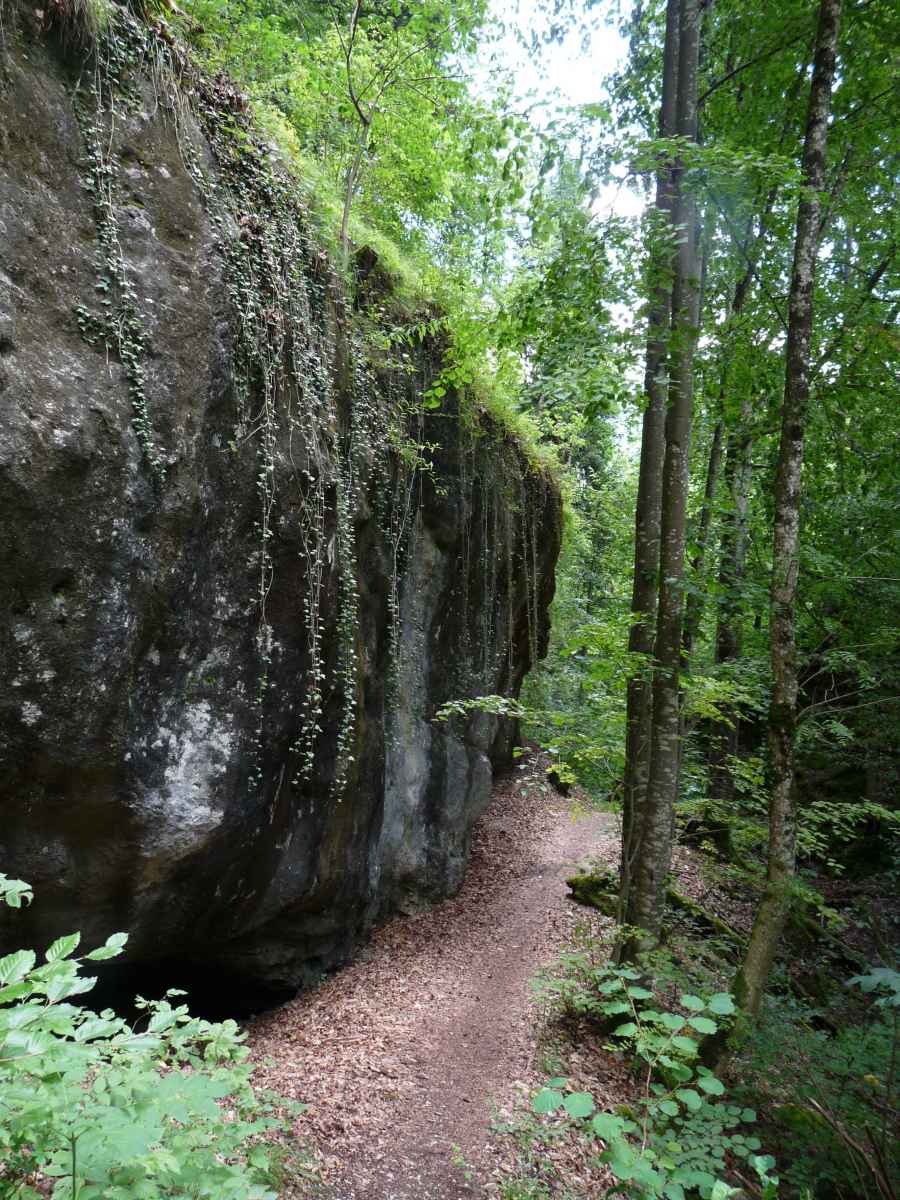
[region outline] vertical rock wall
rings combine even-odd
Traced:
[[[148,33],[127,22],[106,77],[87,89],[81,60],[29,26],[25,15],[7,39],[0,95],[0,871],[30,880],[37,898],[28,911],[0,916],[0,949],[44,941],[78,927],[89,945],[124,928],[134,964],[193,963],[244,981],[263,1001],[343,959],[378,912],[446,894],[462,881],[471,824],[489,798],[492,770],[508,757],[511,729],[496,717],[478,716],[461,729],[432,722],[446,700],[487,693],[514,694],[545,638],[560,529],[559,494],[488,417],[461,417],[456,396],[436,412],[423,412],[421,395],[440,368],[439,346],[425,339],[405,362],[379,344],[365,311],[352,311],[309,229],[291,181],[271,164],[233,90],[192,76],[183,61],[150,82],[141,72]]]

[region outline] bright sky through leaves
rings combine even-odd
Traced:
[[[499,71],[512,77],[517,97],[524,101],[535,124],[545,126],[563,110],[605,99],[607,78],[624,64],[628,49],[627,40],[619,33],[620,18],[610,21],[612,7],[608,2],[596,5],[560,40],[550,40],[545,36],[549,28],[547,0],[492,0],[492,24],[505,30],[492,45],[482,47],[483,58],[474,71],[475,86],[486,92],[493,91]],[[637,192],[625,186],[607,185],[602,190],[596,204],[598,216],[614,212],[622,216],[638,216],[643,209],[644,200]],[[533,32],[538,34],[539,48],[536,52],[531,44]],[[622,7],[627,10],[631,5],[626,0]]]

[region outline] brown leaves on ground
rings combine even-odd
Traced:
[[[257,1081],[309,1106],[295,1124],[296,1137],[314,1146],[325,1178],[338,1196],[369,1200],[434,1197],[443,1200],[482,1194],[498,1170],[503,1147],[489,1137],[493,1103],[505,1108],[542,1080],[537,1064],[538,1022],[528,983],[538,969],[555,958],[580,914],[566,899],[565,877],[587,854],[615,863],[619,844],[614,817],[585,811],[573,818],[571,802],[562,800],[546,783],[546,760],[538,754],[525,761],[497,784],[493,804],[477,826],[466,880],[459,894],[427,911],[396,918],[380,927],[359,959],[318,987],[254,1023],[251,1035],[254,1056],[261,1062]]]
[[[499,1194],[502,1180],[524,1170],[540,1178],[552,1196],[565,1185],[575,1195],[602,1196],[611,1178],[595,1159],[600,1148],[562,1129],[527,1162],[515,1133],[531,1093],[551,1075],[565,1075],[571,1088],[592,1092],[598,1105],[611,1108],[633,1097],[636,1083],[623,1058],[584,1028],[574,1030],[540,1009],[528,985],[538,971],[555,960],[581,925],[601,942],[612,922],[569,901],[565,879],[587,861],[616,870],[619,856],[618,818],[590,810],[579,795],[565,801],[546,783],[547,757],[533,753],[496,784],[493,804],[476,828],[469,870],[460,893],[428,910],[396,918],[379,927],[357,961],[251,1026],[251,1045],[259,1063],[257,1082],[309,1106],[293,1127],[297,1140],[311,1148],[327,1192],[337,1200],[451,1200]],[[674,863],[679,888],[740,929],[748,924],[749,903],[729,897],[693,850],[679,849]]]

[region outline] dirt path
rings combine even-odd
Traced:
[[[506,1103],[533,1067],[536,1034],[528,981],[542,965],[554,959],[572,926],[564,879],[585,856],[616,857],[614,818],[600,813],[572,813],[571,806],[541,784],[544,773],[536,759],[497,787],[493,805],[478,827],[469,873],[460,894],[427,912],[393,920],[381,928],[362,957],[318,988],[257,1022],[251,1032],[254,1054],[273,1058],[263,1082],[310,1105],[297,1124],[297,1135],[318,1147],[335,1200],[458,1200],[485,1195],[494,1171],[489,1134],[492,1101]]]

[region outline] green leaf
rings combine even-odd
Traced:
[[[80,943],[80,933],[77,932],[70,935],[61,937],[55,940],[47,950],[45,956],[47,962],[54,962],[59,960],[68,958]]]
[[[633,1022],[626,1022],[616,1028],[613,1032],[613,1036],[626,1037],[631,1035],[637,1032],[637,1025]]]
[[[663,1100],[658,1105],[659,1109],[668,1116],[677,1116],[680,1111],[679,1106],[673,1100]]]
[[[17,1057],[17,1055],[9,1055],[9,1050],[16,1050],[22,1055],[33,1056],[44,1053],[55,1046],[55,1040],[53,1035],[39,1030],[34,1031],[23,1029],[10,1031],[6,1037],[4,1045],[4,1057]]]
[[[128,934],[124,933],[115,933],[109,937],[104,945],[92,951],[85,956],[86,959],[92,961],[101,961],[119,955],[122,951],[128,939]]]
[[[752,1156],[749,1160],[754,1169],[761,1178],[765,1177],[776,1165],[776,1161],[773,1156],[766,1155],[764,1156]]]
[[[117,1018],[112,1020],[99,1017],[94,1017],[88,1019],[78,1026],[74,1036],[76,1041],[82,1042],[102,1037],[108,1038],[126,1028],[124,1022]]]
[[[717,1180],[714,1184],[710,1196],[710,1200],[729,1200],[730,1197],[740,1194],[740,1189],[733,1188],[723,1181]]]
[[[659,1017],[659,1023],[669,1030],[677,1032],[685,1026],[686,1022],[685,1018],[670,1012],[662,1012]]]
[[[693,995],[687,994],[680,997],[679,1003],[684,1007],[692,1011],[699,1012],[703,1010],[706,1006],[704,1001],[700,998]]]
[[[47,984],[41,988],[51,1003],[55,1003],[74,995],[82,994],[92,989],[97,982],[96,977],[80,977],[74,976],[54,978]]]
[[[33,893],[29,884],[21,880],[8,878],[0,872],[0,901],[12,908],[19,909],[22,905],[23,899],[27,904],[33,900]]]
[[[671,1040],[672,1045],[684,1053],[690,1056],[695,1056],[698,1049],[698,1044],[694,1039],[684,1036],[674,1036]]]
[[[585,1092],[567,1094],[564,1100],[563,1105],[569,1116],[576,1119],[583,1119],[588,1117],[593,1113],[596,1106],[592,1094]]]
[[[677,1090],[675,1094],[685,1105],[690,1111],[694,1112],[700,1109],[702,1102],[700,1095],[695,1090],[687,1088]]]
[[[693,1076],[693,1072],[690,1067],[679,1061],[672,1059],[664,1055],[660,1057],[660,1061],[669,1068],[670,1074],[680,1082],[685,1083],[691,1080]]]
[[[36,960],[35,952],[28,950],[19,950],[0,959],[0,984],[14,983],[24,978],[34,967]]]
[[[717,1023],[709,1018],[702,1016],[696,1016],[689,1018],[688,1023],[694,1030],[704,1035],[712,1035],[717,1031],[718,1027]]]
[[[554,1089],[547,1088],[543,1088],[537,1092],[532,1101],[532,1109],[536,1114],[541,1115],[552,1113],[562,1105],[564,1098],[561,1092]]]
[[[707,1006],[710,1011],[720,1015],[732,1015],[735,1011],[735,1007],[733,999],[731,995],[727,993],[717,993],[710,997],[707,1002]]]
[[[29,981],[22,981],[0,989],[0,1004],[9,1003],[14,1000],[19,999],[30,994],[33,990],[32,985]]]
[[[628,1181],[634,1177],[638,1160],[634,1150],[623,1141],[613,1141],[607,1156],[611,1171],[619,1180]]]
[[[627,987],[626,992],[632,999],[641,1000],[654,998],[654,993],[642,987],[633,985]]]
[[[594,1115],[591,1123],[594,1133],[607,1142],[611,1142],[620,1137],[624,1130],[624,1122],[622,1118],[610,1113],[603,1112]]]
[[[723,1083],[713,1075],[702,1075],[697,1078],[696,1082],[697,1086],[710,1095],[722,1095],[725,1091],[725,1087]]]
[[[622,991],[625,986],[621,980],[617,978],[613,978],[599,985],[598,990],[601,994],[607,995]]]

